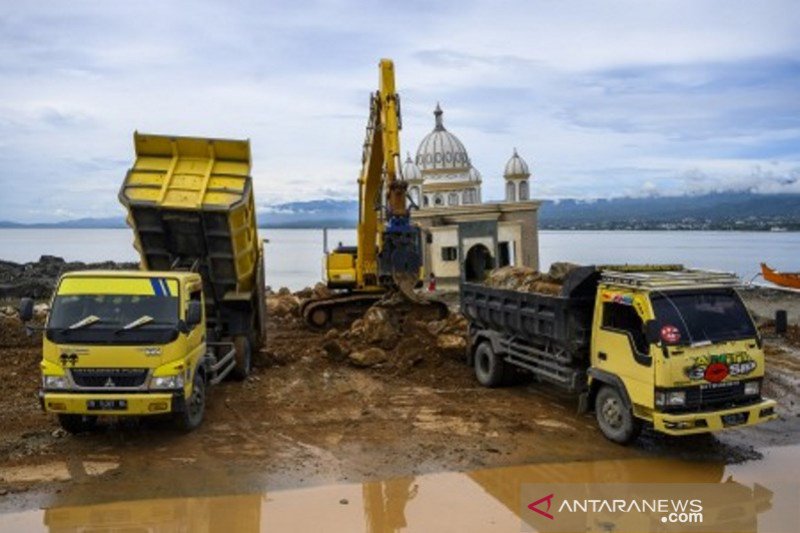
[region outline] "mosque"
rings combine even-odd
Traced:
[[[437,104],[434,114],[434,129],[423,138],[413,159],[409,154],[403,165],[402,173],[409,186],[409,197],[418,208],[412,212],[412,219],[426,230],[424,266],[425,276],[434,273],[441,288],[449,289],[456,288],[460,282],[481,280],[493,268],[510,265],[523,265],[539,269],[538,238],[538,217],[539,201],[531,200],[530,181],[532,177],[528,165],[515,149],[505,166],[502,178],[505,182],[505,201],[483,203],[481,188],[483,182],[481,173],[475,168],[462,142],[444,126],[442,108]]]

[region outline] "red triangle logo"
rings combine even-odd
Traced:
[[[551,494],[539,499],[528,505],[528,509],[529,509],[553,521],[554,516],[549,513],[554,495],[555,494]],[[547,506],[546,510],[538,509],[540,508],[536,507],[546,501],[547,502]]]

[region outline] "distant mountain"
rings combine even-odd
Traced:
[[[51,228],[99,229],[110,229],[123,228],[127,227],[123,217],[109,217],[105,218],[85,218],[49,223],[35,223],[25,224],[8,221],[0,221],[0,228],[40,228],[44,229]]]
[[[779,228],[800,231],[800,194],[759,194],[743,192],[739,193],[717,193],[671,197],[626,198],[588,201],[576,200],[544,201],[540,211],[540,229],[745,229],[766,230]],[[333,200],[327,199],[279,204],[261,207],[258,211],[259,226],[270,228],[354,228],[358,219],[358,202],[354,200]],[[0,228],[126,228],[123,217],[94,218],[86,218],[55,223],[25,224],[0,221]]]
[[[322,227],[341,228],[352,228],[356,226],[358,219],[358,201],[331,200],[317,200],[279,204],[263,208],[258,211],[259,226],[270,228],[318,228]]]
[[[548,201],[543,204],[540,214],[541,227],[547,229],[582,229],[599,228],[618,229],[623,228],[644,229],[770,229],[776,226],[800,230],[800,194],[759,194],[742,192],[738,193],[715,193],[700,195],[672,197],[626,198],[590,201],[564,200],[556,202]]]

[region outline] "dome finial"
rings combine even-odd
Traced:
[[[406,162],[412,162],[413,164],[413,160],[411,156],[410,151],[407,151],[407,157]]]
[[[443,112],[440,106],[439,102],[437,102],[436,108],[434,112],[436,124],[435,122],[435,130],[444,130],[443,122],[442,118]]]

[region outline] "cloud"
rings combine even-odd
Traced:
[[[0,218],[24,221],[119,214],[116,192],[133,157],[132,131],[251,139],[256,196],[261,205],[319,198],[355,199],[369,92],[377,88],[377,61],[381,56],[395,59],[404,120],[402,151],[412,150],[433,125],[432,108],[441,101],[447,127],[463,141],[484,178],[484,199],[503,198],[502,168],[515,145],[532,166],[534,196],[583,198],[749,188],[766,191],[796,191],[800,156],[800,61],[800,3],[788,1],[637,2],[540,1],[367,3],[341,0],[286,2],[164,2],[92,3],[30,2],[0,14]]]

